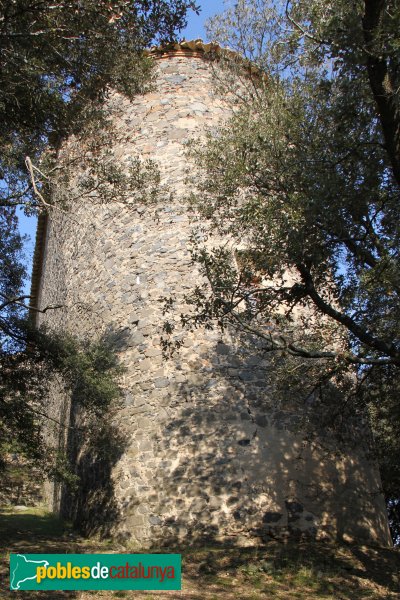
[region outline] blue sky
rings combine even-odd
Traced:
[[[198,16],[192,13],[189,16],[187,28],[181,33],[182,38],[189,40],[200,38],[204,41],[208,41],[204,28],[204,24],[207,19],[214,15],[222,12],[224,8],[224,0],[203,0],[205,1],[198,0],[198,4],[200,5],[201,9],[200,15]]]
[[[188,15],[188,25],[180,34],[180,38],[189,40],[201,38],[204,41],[208,41],[204,27],[205,21],[212,16],[223,11],[224,7],[224,0],[196,0],[202,9],[199,16],[192,12]],[[26,217],[21,210],[19,216],[20,231],[24,235],[28,236],[25,246],[25,259],[30,273],[34,246],[36,223],[36,219],[31,217]],[[25,289],[29,290],[30,285],[28,282]]]

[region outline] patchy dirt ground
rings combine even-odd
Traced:
[[[285,600],[341,600],[400,599],[400,551],[361,546],[361,547],[330,545],[321,543],[303,544],[271,542],[260,548],[236,548],[218,547],[170,548],[171,552],[181,553],[183,560],[183,583],[181,592],[26,592],[9,591],[9,553],[96,553],[129,552],[128,549],[110,542],[82,538],[64,528],[61,522],[52,515],[40,509],[0,509],[0,600],[16,600],[41,598],[51,600],[109,600],[117,598],[148,600],[240,600],[280,599]]]

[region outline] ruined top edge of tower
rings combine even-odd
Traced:
[[[257,78],[264,77],[259,67],[241,54],[229,48],[223,48],[219,43],[215,42],[206,43],[200,38],[195,40],[183,40],[180,42],[173,42],[166,44],[151,47],[145,51],[145,55],[158,59],[178,57],[199,58],[206,58],[210,60],[215,60],[223,58],[240,63],[248,74]]]
[[[151,56],[155,58],[161,58],[178,55],[183,56],[197,56],[204,57],[205,55],[210,56],[214,55],[215,56],[220,55],[223,51],[232,52],[221,48],[221,46],[217,43],[212,42],[210,43],[204,43],[202,39],[197,39],[195,40],[183,40],[180,42],[172,42],[158,46],[154,46],[146,50],[145,53],[147,56]]]

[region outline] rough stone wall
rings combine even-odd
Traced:
[[[8,454],[5,458],[5,468],[1,475],[0,486],[0,505],[16,505],[35,506],[43,502],[43,474],[40,469],[31,465],[16,455]]]
[[[265,370],[270,366],[255,350],[249,355],[234,337],[214,331],[187,334],[180,352],[168,361],[163,359],[160,341],[163,318],[161,298],[174,294],[178,300],[175,321],[184,308],[182,296],[199,280],[189,255],[190,216],[182,200],[185,191],[186,141],[227,116],[227,107],[212,92],[210,63],[196,56],[169,56],[158,61],[159,76],[156,90],[132,101],[113,93],[108,103],[115,115],[115,125],[125,142],[115,142],[114,152],[120,159],[138,155],[158,161],[165,191],[157,206],[84,203],[75,206],[71,216],[54,212],[49,222],[39,305],[65,303],[65,309],[46,313],[38,321],[94,337],[108,331],[128,372],[124,375],[125,405],[115,417],[115,425],[128,436],[128,444],[110,474],[117,511],[112,530],[146,548],[174,538],[189,540],[205,535],[216,540],[254,538],[258,536],[308,533],[320,537],[364,539],[388,545],[390,541],[378,472],[362,455],[361,450],[349,447],[344,455],[338,454],[332,440],[321,444],[305,440],[300,430],[301,415],[295,401],[281,404],[265,383]],[[56,395],[60,404],[68,415],[62,394]]]

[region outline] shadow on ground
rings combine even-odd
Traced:
[[[169,600],[233,600],[289,599],[311,600],[339,598],[343,600],[388,599],[394,600],[400,597],[399,573],[400,569],[400,552],[364,546],[358,547],[313,542],[285,543],[272,540],[261,547],[252,548],[217,545],[186,548],[170,548],[164,551],[181,553],[183,560],[183,592],[25,592],[9,591],[9,553],[91,553],[114,552],[128,553],[129,549],[110,542],[100,542],[79,537],[54,516],[40,509],[13,510],[9,508],[0,508],[0,530],[1,550],[0,573],[1,600],[40,598],[51,600],[88,600],[94,597],[106,600],[114,598],[132,598],[136,600],[158,598],[165,598]]]

